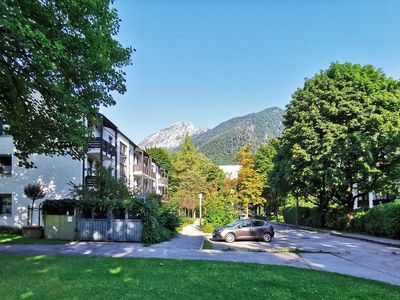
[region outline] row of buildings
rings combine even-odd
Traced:
[[[166,170],[162,169],[153,158],[133,142],[110,120],[103,115],[99,113],[100,123],[91,126],[94,138],[93,142],[89,146],[88,152],[83,160],[75,160],[68,156],[57,156],[51,157],[43,155],[32,155],[30,158],[37,168],[27,169],[19,167],[17,158],[13,155],[15,150],[12,137],[4,133],[5,124],[0,123],[0,226],[22,226],[27,224],[27,208],[31,201],[24,196],[23,188],[32,183],[40,183],[46,191],[46,199],[61,199],[70,197],[71,184],[93,186],[96,182],[96,168],[101,166],[111,169],[114,176],[123,180],[132,191],[139,195],[155,193],[163,197],[167,196],[168,178]]]

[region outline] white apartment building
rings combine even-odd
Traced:
[[[74,160],[68,156],[57,156],[51,157],[43,155],[34,155],[30,158],[37,168],[31,169],[22,168],[18,166],[18,160],[14,155],[15,150],[12,137],[4,134],[3,128],[5,125],[0,122],[0,226],[15,226],[20,227],[27,224],[27,207],[31,204],[31,200],[26,198],[23,192],[24,187],[32,183],[40,183],[46,189],[46,196],[42,201],[46,199],[57,199],[70,198],[71,182],[77,185],[84,184],[91,186],[97,181],[95,169],[100,166],[111,168],[115,177],[124,179],[128,187],[140,195],[154,193],[165,197],[167,193],[168,181],[167,173],[145,151],[141,149],[124,134],[118,130],[117,126],[104,116],[100,114],[101,121],[100,125],[92,126],[95,139],[89,146],[88,152],[83,160]],[[35,215],[33,224],[37,224],[37,213]],[[40,205],[41,201],[37,201],[36,208]]]

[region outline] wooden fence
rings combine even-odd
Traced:
[[[140,242],[143,228],[143,224],[141,220],[127,219],[89,219],[79,218],[77,221],[78,240],[82,240],[105,241],[121,241]]]

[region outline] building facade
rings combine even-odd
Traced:
[[[23,188],[29,184],[40,183],[46,191],[46,197],[41,201],[35,203],[36,208],[45,199],[57,199],[70,198],[71,184],[93,186],[96,182],[96,168],[102,166],[110,169],[115,177],[123,180],[129,188],[137,195],[142,195],[154,193],[164,197],[167,195],[168,179],[167,172],[158,165],[144,150],[139,147],[118,129],[116,125],[103,115],[99,115],[101,122],[97,125],[91,125],[94,139],[90,145],[84,160],[75,160],[68,156],[58,156],[32,155],[30,158],[37,168],[31,169],[22,168],[18,166],[18,159],[14,156],[15,150],[12,137],[4,133],[5,124],[0,123],[0,226],[24,226],[27,222],[27,209],[31,202],[23,193]],[[34,214],[34,224],[38,224],[37,214]]]

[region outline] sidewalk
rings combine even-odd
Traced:
[[[271,223],[283,226],[295,228],[312,231],[327,233],[331,235],[360,240],[372,243],[388,246],[400,248],[400,240],[391,239],[382,237],[379,237],[362,234],[346,232],[341,231],[324,229],[305,226],[299,225],[290,224],[279,222],[273,222]]]

